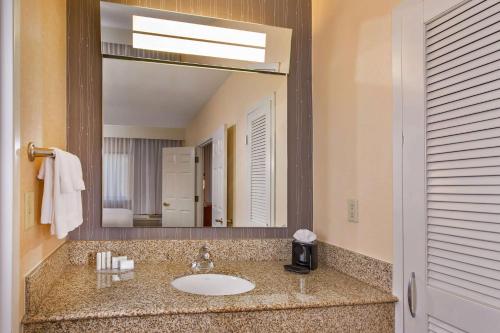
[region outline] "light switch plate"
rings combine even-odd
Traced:
[[[350,199],[349,198],[347,207],[348,211],[347,213],[348,217],[348,221],[354,223],[358,223],[359,221],[359,217],[358,200],[352,199]]]
[[[28,229],[34,226],[35,225],[35,221],[34,200],[34,192],[26,192],[24,198],[24,229]]]

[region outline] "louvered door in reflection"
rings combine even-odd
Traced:
[[[248,144],[247,149],[249,177],[248,176],[249,187],[249,219],[250,225],[254,227],[263,226],[271,226],[272,222],[272,209],[273,205],[272,190],[272,156],[273,152],[272,145],[272,98],[267,98],[249,113],[247,119],[247,132]]]
[[[465,5],[427,24],[426,34],[427,176],[427,235],[428,257],[427,274],[428,284],[472,300],[500,308],[500,1],[470,1]]]

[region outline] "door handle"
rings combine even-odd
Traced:
[[[215,222],[219,223],[223,223],[223,219],[221,218],[219,219],[215,219]]]
[[[163,202],[163,206],[165,207],[169,207],[171,205],[169,203],[165,202]]]
[[[416,283],[415,272],[412,272],[408,283],[408,288],[407,292],[408,296],[408,304],[410,313],[413,318],[415,318],[416,314]]]

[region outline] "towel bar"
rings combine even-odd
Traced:
[[[28,153],[28,158],[30,161],[34,161],[36,157],[55,157],[55,154],[53,150],[48,148],[44,148],[36,147],[33,142],[28,143],[27,155]]]

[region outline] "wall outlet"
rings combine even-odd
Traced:
[[[348,205],[347,209],[348,209],[347,213],[348,217],[348,221],[354,223],[358,223],[359,221],[359,217],[358,200],[353,199],[349,199],[348,201]]]
[[[34,196],[34,192],[26,192],[24,196],[24,229],[28,229],[34,226],[35,225]]]

